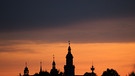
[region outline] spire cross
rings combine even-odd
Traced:
[[[70,41],[68,41],[69,47],[70,45]]]
[[[91,66],[92,73],[93,73],[95,69],[93,65],[93,60],[92,62],[92,68]]]
[[[25,62],[25,66],[27,67],[27,62]]]
[[[42,70],[42,62],[40,62],[40,73]]]
[[[53,54],[53,62],[55,58]]]
[[[42,62],[40,62],[40,66],[42,66]]]

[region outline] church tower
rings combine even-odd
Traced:
[[[40,69],[39,73],[42,73],[43,72],[42,67],[42,62],[40,62]]]
[[[75,66],[73,64],[73,56],[71,52],[70,41],[69,41],[68,54],[66,56],[66,65],[64,65],[64,75],[67,76],[75,76],[75,70],[74,72]]]
[[[93,74],[95,69],[93,65],[92,64],[91,70]]]
[[[27,65],[27,63],[25,63],[26,67],[24,69],[24,75],[22,76],[29,76],[29,71]]]
[[[50,72],[50,75],[53,76],[58,76],[58,70],[56,68],[56,64],[54,58],[54,54],[53,57],[52,68]]]

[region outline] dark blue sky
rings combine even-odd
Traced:
[[[132,36],[135,31],[133,30],[135,27],[134,21],[135,19],[135,1],[133,0],[112,0],[114,1],[96,0],[88,0],[84,1],[80,0],[72,1],[51,1],[47,0],[43,1],[35,0],[24,0],[14,1],[10,0],[8,1],[2,0],[4,1],[0,1],[1,12],[0,13],[0,32],[1,37],[0,39],[10,39],[33,39],[33,36],[37,39],[39,40],[43,38],[44,39],[50,39],[51,37],[55,38],[56,36],[56,40],[52,39],[55,41],[61,41],[64,37],[69,37],[70,40],[71,39],[75,40],[76,38],[81,41],[86,40],[83,38],[78,38],[79,37],[83,37],[89,38],[85,41],[90,40],[88,39],[92,36],[95,41],[92,40],[92,42],[98,41],[100,42],[104,42],[104,39],[103,41],[99,39],[101,37],[102,40],[102,37],[100,33],[104,30],[105,32],[103,33],[105,38],[110,38],[110,34],[112,34],[110,39],[106,42],[114,41],[118,42],[121,38],[129,36],[121,42],[128,40],[126,41],[134,41],[135,38]],[[92,25],[83,25],[83,23],[90,23],[88,24],[95,23]],[[93,32],[96,34],[92,35],[92,29],[96,30]],[[38,39],[36,36],[37,32],[41,34],[40,36],[38,33]],[[39,32],[39,30],[44,30],[44,35],[43,32]],[[109,19],[110,23],[109,26],[107,23]],[[64,34],[60,34],[62,33],[60,32],[67,32]],[[124,33],[119,33],[119,31],[121,31]],[[81,24],[82,22],[82,25],[78,25],[78,23]],[[99,24],[95,24],[97,23],[101,23],[101,25]],[[61,35],[65,36],[61,38]],[[45,37],[43,36],[51,36],[49,37]],[[108,29],[113,29],[109,31],[108,30]],[[34,35],[33,35],[33,31],[35,32]],[[115,24],[116,25],[111,25],[111,24]],[[117,36],[119,37],[117,39],[116,35]],[[64,40],[69,39],[65,38]],[[88,27],[89,29],[86,28]],[[90,27],[95,27],[93,28]],[[109,27],[114,27],[112,28]]]

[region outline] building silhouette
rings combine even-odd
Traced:
[[[25,65],[24,72],[24,76],[29,76],[29,70],[27,66],[27,63],[25,63],[26,67]]]
[[[40,70],[39,74],[43,72],[42,67],[42,62],[40,62]]]
[[[86,72],[83,76],[97,76],[96,73],[94,73],[95,68],[94,67],[92,64],[91,71],[93,72],[88,73],[90,72]]]
[[[70,42],[69,41],[68,54],[66,56],[66,65],[64,65],[64,75],[67,76],[75,76],[75,72],[74,69],[75,71],[75,66],[73,64],[73,56],[71,52]]]
[[[66,56],[66,64],[64,66],[64,73],[59,71],[59,70],[56,69],[56,64],[54,54],[53,56],[52,67],[50,71],[51,72],[44,71],[42,68],[42,62],[40,62],[40,66],[39,73],[36,73],[32,75],[29,75],[29,70],[26,62],[26,65],[25,63],[24,74],[22,75],[21,74],[20,72],[19,76],[97,76],[96,75],[96,73],[94,73],[95,68],[94,67],[92,64],[91,71],[93,72],[87,72],[83,75],[75,75],[75,66],[73,64],[73,56],[71,52],[70,41],[67,43],[69,44],[68,48],[68,52]]]
[[[52,68],[50,72],[50,76],[58,76],[58,70],[56,68],[56,64],[54,58],[54,54],[53,57]]]
[[[50,76],[49,72],[46,71],[43,71],[43,69],[42,69],[42,62],[40,62],[40,70],[39,73],[35,73],[33,76]],[[32,75],[31,76],[32,76]]]

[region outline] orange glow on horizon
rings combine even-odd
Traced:
[[[76,74],[83,74],[86,72],[91,72],[90,67],[91,69],[92,61],[94,66],[96,74],[99,76],[108,68],[112,68],[116,70],[121,76],[123,76],[129,73],[134,69],[135,53],[135,43],[71,43],[71,51],[74,57],[75,73]],[[23,51],[19,52],[8,52],[0,53],[0,61],[1,61],[0,65],[2,69],[0,69],[0,70],[2,73],[0,75],[2,76],[6,76],[8,75],[4,72],[8,71],[10,72],[12,76],[15,76],[19,74],[19,73],[23,74],[23,70],[25,66],[25,62],[29,63],[28,64],[28,67],[30,71],[30,74],[35,74],[33,73],[39,72],[39,65],[41,60],[43,63],[43,70],[48,70],[46,71],[50,72],[52,64],[53,54],[55,55],[56,66],[57,68],[58,69],[63,72],[64,71],[63,67],[64,67],[66,61],[65,57],[67,53],[68,44],[66,43],[58,43],[42,44],[38,44],[32,43],[30,44],[22,44],[10,46],[5,47],[8,48],[12,48],[13,50],[17,50],[19,49]]]

